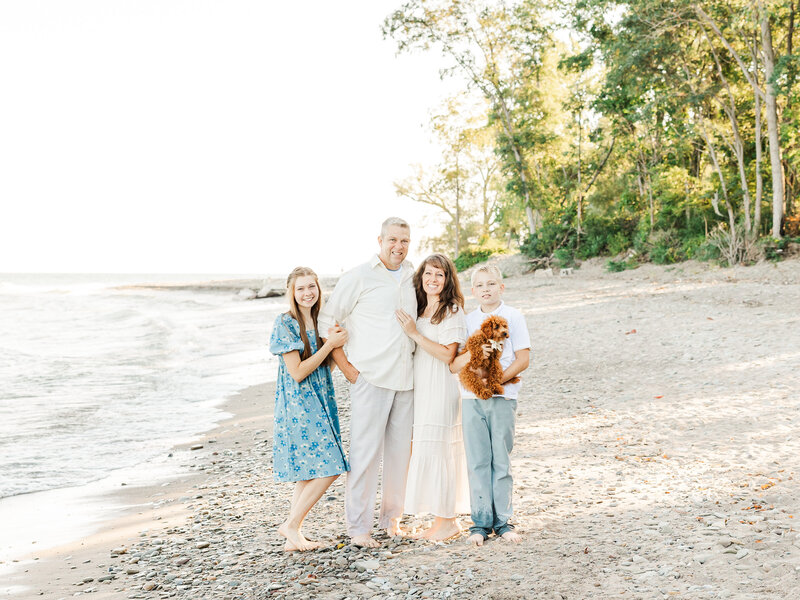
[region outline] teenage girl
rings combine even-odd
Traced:
[[[306,551],[321,547],[322,543],[309,540],[300,532],[304,518],[327,489],[340,474],[349,470],[341,439],[337,408],[331,375],[329,355],[333,349],[343,346],[347,340],[347,332],[339,326],[328,331],[324,344],[318,331],[317,318],[323,302],[317,276],[310,268],[298,267],[291,272],[287,280],[287,295],[289,311],[278,316],[273,327],[269,350],[279,357],[274,416],[273,462],[274,479],[280,482],[296,482],[289,515],[277,532],[286,539],[284,551]]]

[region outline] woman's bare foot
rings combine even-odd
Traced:
[[[429,530],[426,530],[422,531],[414,531],[413,533],[407,534],[409,538],[417,540],[421,539],[425,539],[427,534]]]
[[[484,539],[485,539],[483,535],[479,533],[474,533],[467,538],[467,542],[475,546],[482,546],[484,543]]]
[[[461,534],[461,529],[455,519],[448,520],[437,527],[433,527],[426,532],[425,538],[431,541],[444,541]]]
[[[435,517],[431,527],[421,532],[416,535],[416,539],[428,539],[437,532],[441,525],[441,518]]]
[[[397,536],[403,537],[407,537],[407,533],[402,530],[400,526],[400,518],[390,520],[391,524],[385,530],[387,534],[390,538]]]
[[[380,543],[372,537],[369,533],[359,535],[351,537],[351,544],[361,547],[374,548],[380,547]]]
[[[512,530],[504,532],[501,537],[505,540],[514,543],[519,543],[522,541],[522,537],[518,534]]]
[[[307,551],[316,549],[321,547],[324,545],[319,542],[314,542],[306,539],[299,530],[289,527],[286,522],[278,527],[278,533],[287,540],[284,546],[284,551],[290,552],[293,551]]]

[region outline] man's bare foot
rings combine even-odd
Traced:
[[[482,546],[484,543],[484,536],[479,533],[474,533],[467,538],[467,542],[475,546]]]
[[[504,532],[501,537],[505,540],[509,542],[515,543],[519,543],[522,541],[522,537],[518,534],[512,530]]]
[[[306,539],[299,530],[289,527],[286,522],[278,527],[278,533],[287,540],[284,547],[284,551],[290,552],[293,551],[307,551],[316,549],[322,546],[323,544],[319,542],[313,542]]]
[[[375,548],[379,547],[380,543],[376,540],[368,533],[354,536],[350,539],[352,544],[360,547]]]

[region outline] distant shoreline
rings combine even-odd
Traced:
[[[186,291],[199,292],[241,293],[249,290],[255,295],[253,299],[258,298],[270,298],[283,296],[285,292],[285,279],[265,278],[263,279],[240,279],[169,283],[141,283],[116,286],[111,289],[124,290]],[[329,291],[335,287],[338,277],[320,277],[320,283],[323,289]]]

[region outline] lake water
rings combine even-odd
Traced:
[[[182,291],[126,289],[117,286],[136,283],[201,281],[215,279],[212,275],[0,275],[0,498],[38,491],[81,485],[106,477],[114,470],[139,464],[208,429],[223,416],[217,405],[232,393],[247,386],[274,379],[276,367],[267,345],[274,317],[286,308],[283,299],[248,301],[237,299],[234,291]]]

